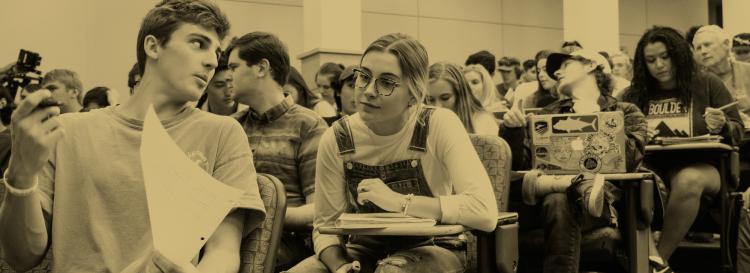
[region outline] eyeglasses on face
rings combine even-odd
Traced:
[[[396,87],[400,86],[401,84],[392,80],[384,78],[376,78],[375,81],[375,92],[380,95],[385,96],[391,96]],[[369,86],[372,81],[372,76],[366,72],[357,68],[353,69],[355,78],[355,88],[365,89]]]

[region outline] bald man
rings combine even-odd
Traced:
[[[714,25],[700,27],[696,33],[693,40],[693,46],[698,56],[698,62],[705,67],[711,72],[720,77],[735,99],[740,102],[738,106],[744,123],[747,129],[750,124],[750,63],[739,62],[731,58],[731,53],[732,43],[729,37],[721,27]]]

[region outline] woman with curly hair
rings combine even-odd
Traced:
[[[428,95],[426,101],[428,105],[449,109],[458,115],[467,131],[471,134],[494,135],[499,135],[499,127],[493,115],[485,110],[481,102],[473,95],[468,83],[464,77],[460,67],[454,64],[444,62],[440,62],[430,66],[429,70],[428,91]]]
[[[733,98],[720,79],[713,75],[698,70],[693,58],[690,46],[679,32],[672,28],[656,26],[645,33],[638,43],[633,64],[634,76],[631,87],[623,93],[623,100],[637,105],[646,116],[648,122],[649,138],[660,136],[696,136],[708,134],[723,136],[723,142],[731,145],[737,145],[741,139],[743,126],[736,106],[721,111],[719,108],[732,102]],[[720,178],[717,166],[702,159],[689,157],[679,158],[670,157],[663,160],[652,160],[649,166],[665,179],[670,189],[669,198],[666,205],[662,236],[657,247],[661,256],[668,260],[695,220],[703,196],[714,197],[720,190]]]

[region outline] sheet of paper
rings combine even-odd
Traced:
[[[187,262],[197,255],[199,251],[228,213],[238,203],[243,192],[216,180],[188,158],[168,134],[150,106],[144,121],[140,153],[154,247],[171,260],[177,262]]]

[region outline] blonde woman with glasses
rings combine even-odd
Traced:
[[[490,180],[460,120],[451,111],[423,106],[427,83],[427,52],[418,41],[404,34],[384,35],[371,44],[365,51],[355,74],[355,98],[361,106],[359,112],[336,121],[322,136],[317,157],[315,215],[313,237],[316,254],[294,267],[288,272],[464,272],[464,265],[456,254],[434,244],[431,237],[397,236],[351,236],[347,238],[319,233],[320,226],[333,226],[342,213],[392,212],[420,218],[433,219],[444,224],[459,224],[485,231],[493,231],[497,220],[497,208]]]

